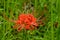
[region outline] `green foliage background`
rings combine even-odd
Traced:
[[[0,0],[0,40],[60,40],[60,0]],[[7,21],[9,20],[5,20],[5,16],[3,15],[5,15],[10,19],[16,20],[17,19],[19,14],[24,13],[22,12],[29,13],[33,12],[34,14],[33,15],[37,18],[39,18],[44,12],[44,17],[46,17],[46,20],[42,21],[45,23],[45,26],[43,26],[39,25],[39,28],[35,30],[31,31],[28,30],[27,32],[27,30],[23,30],[19,32],[15,30],[12,28],[14,25],[14,23],[12,22]],[[53,25],[55,22],[58,22],[58,26],[57,27]],[[26,4],[27,5],[24,4],[25,2]]]

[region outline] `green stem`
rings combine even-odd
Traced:
[[[54,15],[53,11],[53,9],[52,5],[53,7],[53,2],[55,1],[51,0],[51,38],[52,36],[51,40],[54,40],[54,35],[53,24],[53,16],[54,18],[53,13]]]

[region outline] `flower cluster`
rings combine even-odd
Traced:
[[[15,21],[15,26],[12,28],[17,28],[18,32],[19,31],[23,29],[29,30],[36,29],[34,28],[38,26],[38,25],[36,21],[36,18],[31,14],[20,14],[18,18],[19,19]]]

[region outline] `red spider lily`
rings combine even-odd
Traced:
[[[21,14],[20,16],[19,14],[18,20],[15,21],[16,26],[15,24],[14,28],[15,28],[19,31],[23,29],[30,30],[32,30],[39,25],[37,24],[36,19],[32,14]]]

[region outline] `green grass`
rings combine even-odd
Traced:
[[[0,0],[0,40],[60,40],[60,0]],[[40,16],[44,15],[44,17],[42,17],[42,19],[39,19],[43,21],[43,23],[45,23],[45,25],[43,26],[42,25],[39,25],[39,28],[35,30],[32,31],[29,31],[29,30],[23,30],[19,32],[12,28],[14,26],[14,23],[9,21],[8,20],[13,19],[13,20],[17,20],[18,19],[18,15],[24,12],[26,13],[28,12],[29,13],[35,12],[33,14],[36,18],[39,18]],[[57,22],[58,22],[58,26],[57,27],[53,25]],[[5,15],[8,17],[8,20],[6,20]],[[42,20],[45,16],[46,20]],[[24,3],[26,3],[26,5]],[[31,8],[33,8],[32,10]],[[33,5],[31,6],[31,5]],[[4,15],[4,14],[6,14]]]

